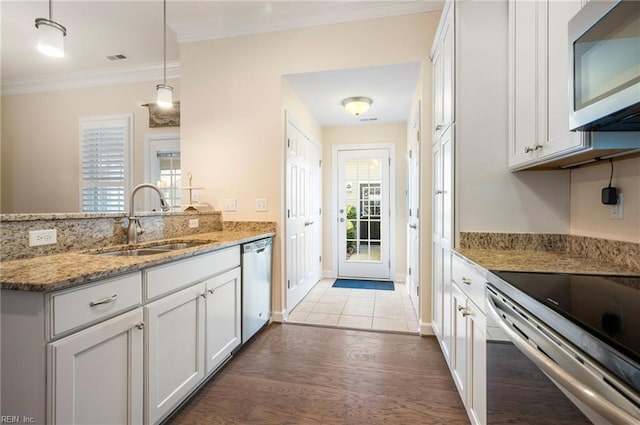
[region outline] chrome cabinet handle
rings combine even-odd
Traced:
[[[207,292],[204,293],[200,295],[200,296],[205,299],[207,298]]]
[[[210,289],[207,291],[209,294],[213,294],[215,291],[215,289]]]
[[[465,317],[466,317],[472,314],[468,309],[466,309],[462,312],[462,316]]]
[[[436,124],[435,131],[438,131],[442,129],[444,127],[440,124],[438,124],[437,126]]]
[[[89,306],[94,307],[100,305],[111,303],[115,301],[118,297],[117,293],[112,296],[99,300],[90,302]]]
[[[145,324],[143,323],[145,322],[141,322],[137,324],[136,323],[135,327],[140,330],[144,329]]]
[[[408,226],[412,229],[417,229],[417,225],[415,224],[411,224]]]
[[[312,221],[308,221],[304,223],[305,227],[308,226],[312,225],[315,223]]]
[[[527,153],[533,152],[544,147],[542,145],[535,143],[533,147],[527,146],[524,148],[524,152]]]
[[[443,190],[436,190],[435,193],[436,195],[441,194],[445,193],[444,192]]]
[[[465,310],[465,307],[463,306],[459,306],[458,309],[458,311],[462,311]]]
[[[471,279],[468,278],[463,276],[462,278],[462,282],[468,285],[471,285],[472,283]]]

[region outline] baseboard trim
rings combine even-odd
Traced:
[[[324,279],[335,278],[334,274],[332,270],[323,270],[322,272],[322,276]]]
[[[407,283],[406,278],[407,280],[407,278],[406,274],[396,274],[394,280],[394,282],[398,282]]]
[[[424,322],[420,321],[420,335],[423,336],[435,336],[431,322]]]
[[[286,320],[287,314],[286,310],[281,310],[283,311],[274,311],[272,312],[271,321],[274,322],[278,323],[282,323]]]

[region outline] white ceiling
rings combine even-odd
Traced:
[[[48,18],[48,0],[0,0],[2,94],[8,94],[63,89],[93,85],[161,79],[163,55],[162,34],[162,4],[161,0],[97,1],[75,0],[53,0],[53,19],[67,28],[64,59],[51,59],[40,54],[35,50],[36,32],[34,21],[40,17]],[[169,78],[179,76],[179,42],[218,38],[424,12],[442,9],[443,0],[407,1],[322,1],[308,0],[286,1],[259,1],[167,0],[167,72]],[[329,104],[335,106],[337,97],[349,91],[349,96],[364,95],[374,98],[375,111],[381,122],[395,119],[387,107],[397,97],[398,106],[407,104],[406,95],[392,95],[407,92],[407,75],[415,73],[412,83],[414,89],[417,78],[416,68],[406,64],[367,70],[349,70],[289,77],[295,89],[324,125],[339,125],[327,119]],[[106,55],[126,54],[127,60],[111,62]],[[313,88],[313,80],[322,80],[324,89]],[[350,91],[345,85],[353,84]]]

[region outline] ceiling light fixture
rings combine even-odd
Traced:
[[[354,115],[358,116],[364,113],[369,109],[372,102],[371,98],[365,97],[351,97],[343,100],[342,104],[346,111]]]
[[[37,29],[38,35],[37,49],[44,54],[53,57],[64,57],[64,38],[66,35],[66,28],[60,24],[52,20],[52,0],[49,0],[49,19],[43,18],[37,18],[35,21],[35,25]]]
[[[172,94],[173,88],[166,84],[166,0],[163,0],[163,52],[164,56],[163,65],[163,84],[159,84],[156,86],[157,94],[157,106],[161,108],[172,108],[173,106]]]

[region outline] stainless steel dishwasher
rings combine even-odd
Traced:
[[[267,238],[242,245],[242,343],[246,342],[269,321],[271,313],[271,281],[272,259],[272,238]]]

